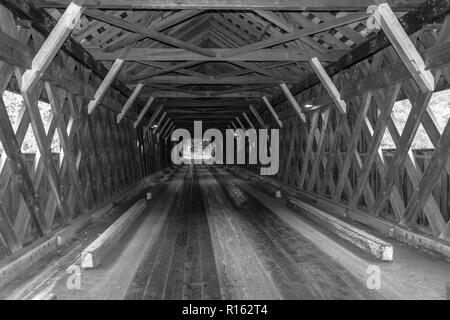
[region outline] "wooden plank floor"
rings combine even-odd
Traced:
[[[342,267],[250,195],[233,183],[223,174],[211,168],[201,167],[190,167],[185,176],[183,186],[175,196],[168,216],[159,235],[146,254],[126,295],[126,299],[371,299],[382,298],[378,294],[368,289]]]
[[[445,299],[444,283],[450,276],[449,263],[395,242],[396,260],[392,263],[380,263],[337,238],[319,226],[286,207],[282,200],[269,197],[243,180],[233,176],[223,169],[203,166],[181,168],[169,182],[161,181],[149,190],[153,196],[143,214],[99,267],[91,270],[81,270],[81,288],[73,290],[66,287],[70,274],[66,271],[68,267],[80,265],[80,252],[139,198],[145,197],[145,191],[132,201],[116,208],[109,214],[80,232],[75,239],[53,254],[48,256],[6,288],[0,289],[0,299],[30,299],[52,292],[60,299],[294,299]],[[378,265],[382,272],[382,287],[380,291],[372,291],[366,288],[367,266]]]

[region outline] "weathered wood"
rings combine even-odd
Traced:
[[[257,120],[260,124],[262,128],[266,128],[266,126],[262,118],[261,117],[261,116],[253,105],[249,105],[249,107],[252,112]]]
[[[10,160],[11,167],[16,176],[20,178],[18,182],[19,188],[34,222],[38,232],[41,236],[49,232],[49,227],[45,218],[39,197],[34,188],[32,180],[28,172],[23,156],[20,151],[21,149],[16,137],[4,104],[2,99],[0,99],[0,136],[4,151]]]
[[[295,49],[265,49],[255,50],[237,55],[229,56],[233,49],[209,49],[216,55],[212,56],[207,56],[182,49],[160,48],[132,48],[129,53],[122,57],[128,61],[139,61],[143,62],[152,61],[184,61],[188,60],[194,62],[229,61],[237,62],[242,61],[252,61],[256,62],[273,61],[297,61],[301,62],[308,61],[308,57],[303,51]],[[120,55],[120,51],[106,52],[102,49],[93,47],[94,48],[87,48],[92,55],[98,60],[107,61],[112,61],[117,59]],[[340,56],[349,50],[329,50],[316,55],[322,61],[336,61]],[[133,77],[129,79],[133,82],[139,82],[148,78],[140,79],[143,77]],[[167,73],[163,71],[161,74]]]
[[[324,68],[317,57],[313,57],[310,61],[312,67],[321,81],[323,85],[334,102],[336,106],[341,113],[346,113],[346,102],[341,99],[341,95],[331,79],[326,72]]]
[[[22,79],[21,90],[24,91],[29,92],[34,89],[34,88],[57,53],[80,19],[85,8],[82,5],[82,0],[81,5],[73,2],[72,1],[61,17],[36,55],[33,59],[31,69],[26,71],[23,75]]]
[[[195,52],[205,56],[215,56],[216,54],[208,49],[204,49],[197,46],[193,44],[185,42],[158,32],[152,30],[144,27],[138,24],[133,24],[123,19],[119,19],[98,10],[87,10],[85,14],[93,18],[127,30],[141,34],[151,38],[165,43],[174,46]]]
[[[99,265],[106,256],[122,237],[140,215],[146,206],[146,201],[142,199],[137,202],[118,219],[94,241],[86,248],[82,251],[81,258],[81,264],[82,268],[94,268]]]
[[[254,129],[256,129],[252,122],[251,121],[248,116],[244,111],[242,114],[251,128]]]
[[[16,66],[27,69],[31,67],[32,61],[32,56],[30,51],[27,46],[13,37],[5,33],[0,30],[0,60],[4,61],[12,66]]]
[[[88,109],[88,114],[92,114],[96,108],[101,102],[102,98],[103,98],[110,87],[115,78],[122,67],[125,61],[124,60],[119,58],[120,59],[115,60],[115,61],[108,73],[103,80],[100,86],[97,90],[94,96],[94,99],[89,102]]]
[[[275,111],[267,98],[268,97],[263,96],[262,99],[268,109],[277,123],[280,128],[282,128],[282,123],[277,114],[276,111]]]
[[[388,3],[382,3],[372,7],[374,11],[374,17],[383,30],[409,71],[416,82],[423,92],[430,91],[434,91],[435,85],[433,76],[431,72],[425,69],[425,63],[415,47],[390,7]]]
[[[210,0],[185,0],[175,3],[168,0],[158,0],[150,3],[143,0],[131,0],[133,1],[118,0],[114,1],[104,0],[97,1],[93,0],[88,0],[85,5],[90,8],[109,9],[172,9],[209,9],[218,10],[222,9],[231,10],[242,10],[252,8],[272,10],[292,10],[297,11],[301,10],[316,11],[337,11],[341,10],[346,11],[363,11],[370,5],[374,3],[369,0],[354,0],[336,1],[332,0],[324,1],[319,1],[311,0],[299,2],[294,0],[280,1],[276,3],[269,1],[252,0],[248,1],[236,0],[221,2]],[[419,0],[414,0],[406,2],[401,0],[388,0],[388,3],[394,8],[400,11],[406,11],[417,7],[422,2]],[[40,7],[49,8],[62,8],[66,7],[70,0],[37,0],[36,5]]]
[[[163,106],[161,105],[153,113],[151,118],[147,124],[144,128],[144,132],[148,131],[148,130],[153,124],[159,114],[163,109]]]
[[[13,13],[24,20],[30,20],[33,24],[34,28],[45,36],[48,36],[55,27],[57,23],[45,10],[36,8],[30,0],[13,0],[15,1],[7,0],[1,0],[0,2]],[[101,79],[105,77],[108,71],[102,64],[98,62],[76,41],[72,37],[68,37],[62,46],[62,50],[75,60],[82,64],[84,66],[92,70]],[[131,94],[130,90],[123,84],[115,80],[112,85],[122,94],[127,97]]]
[[[450,0],[428,0],[423,2],[416,8],[399,19],[400,23],[407,34],[410,35],[420,30],[426,24],[437,20],[450,12]],[[332,77],[341,71],[346,69],[362,61],[386,48],[390,45],[390,41],[384,33],[378,33],[348,53],[344,55],[337,61],[328,65],[325,69],[328,75]],[[301,82],[292,89],[293,96],[307,89],[312,87],[321,81],[314,75]],[[275,107],[287,99],[281,96],[274,101]]]
[[[152,96],[151,95],[148,99],[146,104],[138,116],[137,120],[136,120],[133,125],[136,129],[144,117],[154,100],[154,97]]]
[[[127,101],[123,107],[121,112],[117,115],[117,123],[120,123],[129,110],[132,106],[144,86],[143,84],[139,83],[135,88]]]
[[[304,114],[301,109],[301,108],[285,83],[283,82],[284,83],[280,83],[280,87],[287,98],[290,104],[295,111],[303,122],[304,123],[306,123],[306,118]]]
[[[294,198],[288,198],[288,204],[292,206],[310,218],[316,221],[327,229],[336,234],[341,238],[347,241],[380,260],[389,262],[394,260],[394,251],[392,245],[372,235],[367,232],[328,214],[323,211]]]

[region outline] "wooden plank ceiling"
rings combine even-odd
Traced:
[[[340,58],[375,34],[367,26],[367,7],[375,2],[371,0],[297,0],[275,1],[253,0],[213,1],[203,0],[175,1],[163,0],[153,1],[90,0],[83,2],[87,8],[80,23],[71,36],[109,69],[117,58],[126,60],[117,77],[132,91],[141,83],[139,101],[147,101],[150,97],[154,98],[148,112],[153,112],[162,104],[168,116],[178,127],[194,119],[225,126],[244,111],[253,116],[248,106],[253,105],[260,111],[266,110],[262,97],[275,101],[284,96],[279,85],[285,82],[289,89],[308,80],[314,73],[308,60],[316,56],[324,67]],[[70,1],[60,0],[34,2],[36,6],[44,9],[58,21]],[[399,17],[424,2],[419,0],[402,1],[392,0],[389,3]],[[130,106],[138,114],[144,106],[140,103]]]

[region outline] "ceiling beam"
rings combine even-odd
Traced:
[[[234,49],[209,49],[218,56],[213,57],[209,57],[182,49],[158,48],[132,48],[123,59],[130,61],[186,61],[220,61],[308,61],[308,58],[303,51],[295,49],[264,49],[256,50],[252,52],[228,57],[224,57],[233,52]],[[119,55],[121,51],[105,52],[100,48],[86,48],[96,59],[104,61],[111,61],[116,59]],[[322,53],[317,53],[317,57],[322,61],[336,61],[349,50],[329,50]]]
[[[176,47],[185,49],[202,55],[209,56],[215,56],[215,53],[207,49],[201,48],[195,45],[172,37],[156,31],[147,28],[139,24],[131,23],[123,19],[120,19],[99,10],[86,10],[85,15],[98,20],[120,28],[129,31],[137,33],[150,38],[170,45]]]
[[[258,76],[243,76],[235,77],[221,78],[217,79],[212,77],[208,79],[196,77],[182,76],[158,76],[142,81],[142,83],[147,84],[182,84],[191,85],[196,84],[211,85],[228,84],[232,85],[237,84],[268,84],[279,83],[280,81],[275,79],[266,77]],[[293,83],[302,80],[298,78],[296,79],[285,79],[284,82]]]
[[[252,52],[256,50],[274,46],[295,40],[299,39],[329,30],[340,26],[344,26],[353,23],[366,19],[371,15],[367,13],[356,13],[354,14],[346,15],[346,16],[329,21],[323,22],[319,24],[299,30],[293,31],[284,35],[275,36],[265,40],[247,45],[230,51],[222,55],[224,57],[230,57],[234,56],[241,55]]]
[[[419,7],[399,18],[400,23],[407,34],[410,35],[420,30],[422,27],[443,17],[450,12],[450,0],[426,0]],[[342,70],[349,68],[354,65],[390,46],[390,42],[384,32],[378,32],[378,33],[357,47],[341,57],[338,61],[328,64],[325,68],[326,72],[331,78]],[[320,79],[314,74],[309,77],[291,89],[292,94],[295,95],[320,83]],[[274,100],[272,104],[277,105],[287,100],[285,96],[281,95]]]
[[[86,6],[90,8],[123,10],[142,9],[203,9],[226,10],[246,10],[250,9],[273,10],[293,10],[297,11],[301,10],[316,11],[365,11],[369,5],[373,5],[373,0],[280,0],[276,1],[270,0],[226,0],[221,1],[215,0],[154,0],[150,1],[146,0],[86,0]],[[408,11],[420,5],[421,0],[387,0],[391,7],[397,10],[404,11]],[[65,8],[70,2],[70,0],[34,0],[38,6],[48,8]]]
[[[214,98],[218,99],[229,98],[260,98],[263,94],[256,92],[247,92],[225,93],[221,93],[221,91],[192,91],[192,93],[172,91],[152,91],[149,95],[155,98],[186,98],[207,99]],[[142,95],[145,96],[145,94]]]

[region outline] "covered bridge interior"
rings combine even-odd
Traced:
[[[449,195],[450,115],[450,0],[179,0],[35,0],[0,0],[0,299],[446,299],[450,277],[450,199]],[[179,142],[170,136],[182,128],[195,135],[194,121],[202,121],[202,130],[216,129],[226,137],[226,130],[270,130],[270,139],[258,137],[271,151],[272,161],[279,156],[279,166],[274,175],[260,175],[265,164],[251,162],[250,149],[246,148],[244,163],[214,163],[173,164],[172,150]],[[7,95],[14,95],[20,102],[15,107],[8,106]],[[28,138],[36,145],[32,153],[23,149]]]

